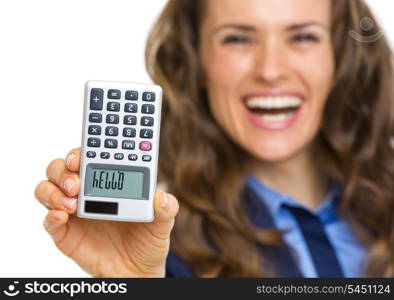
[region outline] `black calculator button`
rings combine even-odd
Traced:
[[[154,121],[153,117],[142,117],[141,120],[140,125],[143,126],[152,126],[154,125]]]
[[[103,106],[103,90],[98,88],[92,88],[90,94],[90,109],[93,110],[102,110]]]
[[[104,144],[105,148],[117,148],[117,140],[115,139],[106,139]]]
[[[127,112],[132,113],[136,113],[137,111],[137,104],[133,103],[126,103],[124,107],[124,111]]]
[[[97,125],[90,125],[88,128],[88,134],[93,135],[100,135],[101,133],[101,127]]]
[[[107,128],[106,126],[105,133],[108,136],[118,136],[118,129],[117,127],[109,126]]]
[[[107,105],[107,110],[110,111],[120,111],[120,103],[116,102],[108,102]]]
[[[87,145],[90,147],[100,147],[100,139],[98,138],[88,138]]]
[[[122,148],[124,149],[128,149],[132,150],[135,149],[135,142],[130,140],[124,140],[122,143]]]
[[[138,155],[136,154],[129,154],[128,157],[129,160],[132,161],[136,161],[138,159]]]
[[[101,123],[102,121],[102,115],[99,113],[90,113],[89,116],[89,122],[96,123]]]
[[[143,161],[147,161],[147,162],[151,161],[151,156],[149,155],[143,155],[142,158]]]
[[[154,114],[154,105],[150,104],[143,104],[142,107],[142,113],[149,114]]]
[[[137,120],[136,116],[126,115],[124,117],[124,124],[129,125],[136,125],[137,121]]]
[[[119,122],[119,116],[114,114],[108,114],[106,117],[106,123],[113,124],[118,124]]]
[[[123,130],[123,136],[126,137],[135,137],[136,135],[136,130],[135,128],[131,128],[125,127]]]
[[[126,90],[125,99],[128,100],[138,100],[138,92],[136,91],[132,91],[128,90],[127,92]]]
[[[118,160],[122,160],[124,158],[124,154],[122,153],[115,153],[114,156],[115,159]]]
[[[87,151],[86,156],[89,158],[95,158],[96,156],[96,152],[92,151]]]
[[[104,159],[109,159],[110,157],[110,153],[108,152],[101,152],[100,155],[101,158]]]
[[[152,138],[153,136],[153,130],[151,129],[141,129],[140,132],[140,138]]]
[[[120,90],[115,89],[112,89],[108,90],[107,98],[108,97],[110,99],[119,99],[121,98],[121,94]]]
[[[151,92],[144,92],[142,96],[142,100],[144,101],[148,101],[153,102],[155,101],[155,93]]]

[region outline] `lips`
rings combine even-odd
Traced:
[[[286,129],[294,123],[302,108],[305,97],[301,94],[297,92],[277,90],[265,91],[246,95],[243,99],[248,114],[253,123],[259,127],[266,129],[273,129],[277,130],[282,129]]]

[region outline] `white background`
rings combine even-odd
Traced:
[[[44,0],[1,0],[0,5],[0,124],[1,131],[0,166],[1,205],[0,210],[0,277],[61,277],[88,276],[72,261],[58,251],[41,225],[46,212],[34,198],[34,188],[39,181],[45,178],[45,168],[52,159],[65,156],[69,149],[79,146],[80,138],[84,81],[91,79],[131,81],[138,82],[151,82],[144,68],[144,47],[148,31],[166,1],[162,0],[133,1],[129,0],[70,0],[66,1]],[[394,41],[394,23],[393,18],[394,4],[392,0],[369,0],[389,40]]]

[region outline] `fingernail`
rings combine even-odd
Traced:
[[[75,185],[74,179],[73,181],[71,178],[69,178],[65,180],[64,185],[64,189],[69,193],[71,193],[72,190]]]
[[[70,153],[66,158],[66,159],[65,161],[67,166],[70,166],[71,161],[77,156],[73,153]]]
[[[62,197],[62,202],[65,207],[69,209],[73,209],[75,205],[76,201],[77,200],[73,198],[69,198],[65,197],[63,199]]]
[[[163,195],[161,203],[161,208],[166,208],[168,206],[169,200],[167,194],[163,192]]]

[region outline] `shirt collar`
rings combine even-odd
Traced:
[[[341,190],[338,184],[332,184],[330,189],[323,202],[313,211],[306,207],[301,203],[295,199],[289,196],[283,194],[267,186],[263,183],[258,180],[252,175],[247,175],[247,185],[253,189],[268,208],[273,217],[277,216],[284,203],[290,206],[299,207],[303,208],[309,211],[318,216],[322,219],[330,219],[335,216],[337,208],[338,201],[340,198]]]

